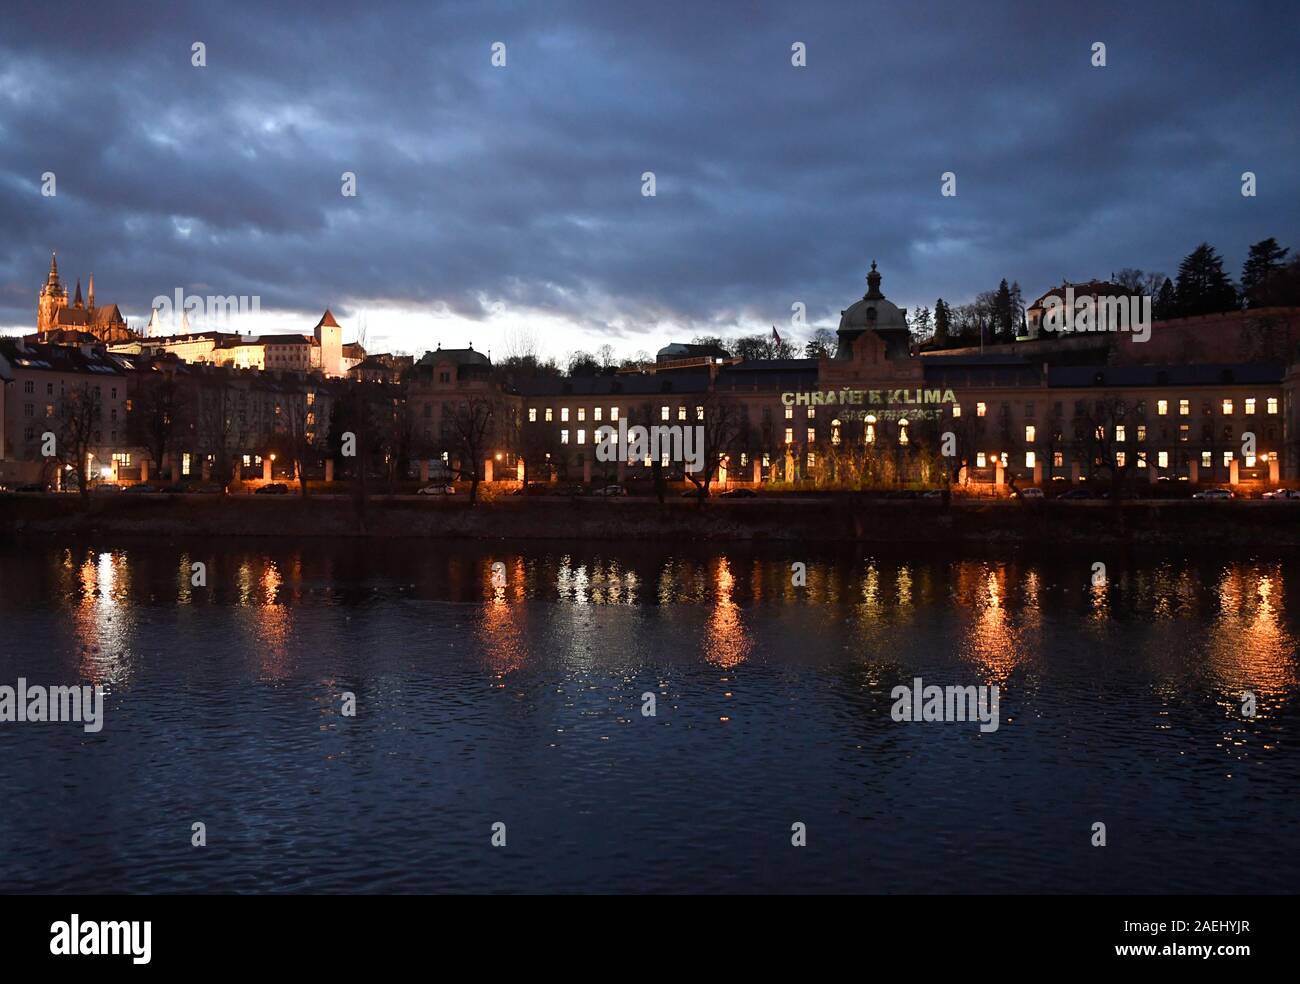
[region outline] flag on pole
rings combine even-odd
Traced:
[[[772,327],[772,334],[773,340],[775,344],[780,345],[782,340],[774,325]]]

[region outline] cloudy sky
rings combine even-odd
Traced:
[[[1130,266],[1169,271],[1203,238],[1223,252],[1235,277],[1250,243],[1271,235],[1300,249],[1299,22],[1293,3],[1074,4],[646,2],[257,2],[72,3],[5,1],[0,28],[0,328],[30,330],[52,249],[69,284],[93,271],[99,299],[143,320],[154,296],[185,292],[258,296],[263,314],[235,328],[308,331],[328,304],[351,336],[364,319],[370,349],[421,352],[438,344],[505,351],[512,329],[532,330],[545,355],[608,344],[627,355],[700,333],[731,335],[790,324],[791,304],[805,303],[810,323],[831,325],[858,295],[871,259],[879,261],[886,294],[903,306],[965,301],[1007,276],[1031,298],[1062,279],[1085,280]],[[1257,174],[1258,196],[1242,197],[1242,172]],[[956,173],[956,197],[939,194],[944,171]],[[341,194],[343,171],[356,174],[356,197]],[[1106,44],[1106,67],[1090,64],[1096,41]],[[806,68],[791,65],[794,43],[806,45]],[[206,67],[192,66],[193,43],[206,45]],[[492,65],[493,43],[505,44],[505,67]],[[642,195],[645,171],[655,173],[655,197]],[[41,194],[44,173],[56,175],[55,196]]]

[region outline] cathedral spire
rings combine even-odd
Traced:
[[[46,283],[52,285],[57,285],[59,281],[56,252],[52,252],[50,268]]]
[[[79,277],[76,284],[76,289],[74,301],[74,307],[81,309],[84,305]]]
[[[95,306],[94,298],[95,298],[94,282],[93,271],[89,277],[87,296],[87,307],[93,310]]]

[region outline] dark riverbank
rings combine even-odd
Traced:
[[[784,499],[708,500],[702,507],[692,500],[672,499],[662,505],[648,499],[524,499],[503,497],[470,507],[463,498],[430,501],[411,497],[373,498],[360,505],[348,497],[138,496],[93,496],[86,502],[74,496],[7,496],[0,500],[0,535],[28,537],[63,534],[349,537],[409,537],[540,540],[550,539],[906,543],[1147,543],[1185,546],[1300,547],[1300,503],[1261,501],[1142,501],[1121,503],[994,500],[955,501],[947,510],[939,501],[882,499],[849,495]]]

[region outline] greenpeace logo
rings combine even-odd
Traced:
[[[900,722],[952,722],[979,721],[981,733],[997,732],[1000,723],[998,686],[924,686],[922,678],[914,678],[912,688],[902,685],[894,687],[890,695],[895,702],[891,710],[892,720]]]
[[[87,686],[28,686],[26,679],[20,676],[15,687],[6,685],[0,686],[0,723],[82,722],[85,733],[97,733],[103,728],[103,685]]]
[[[131,955],[133,963],[138,965],[149,964],[151,957],[151,921],[89,921],[82,924],[78,914],[73,913],[68,922],[56,921],[51,926],[50,953],[57,956],[118,955]]]

